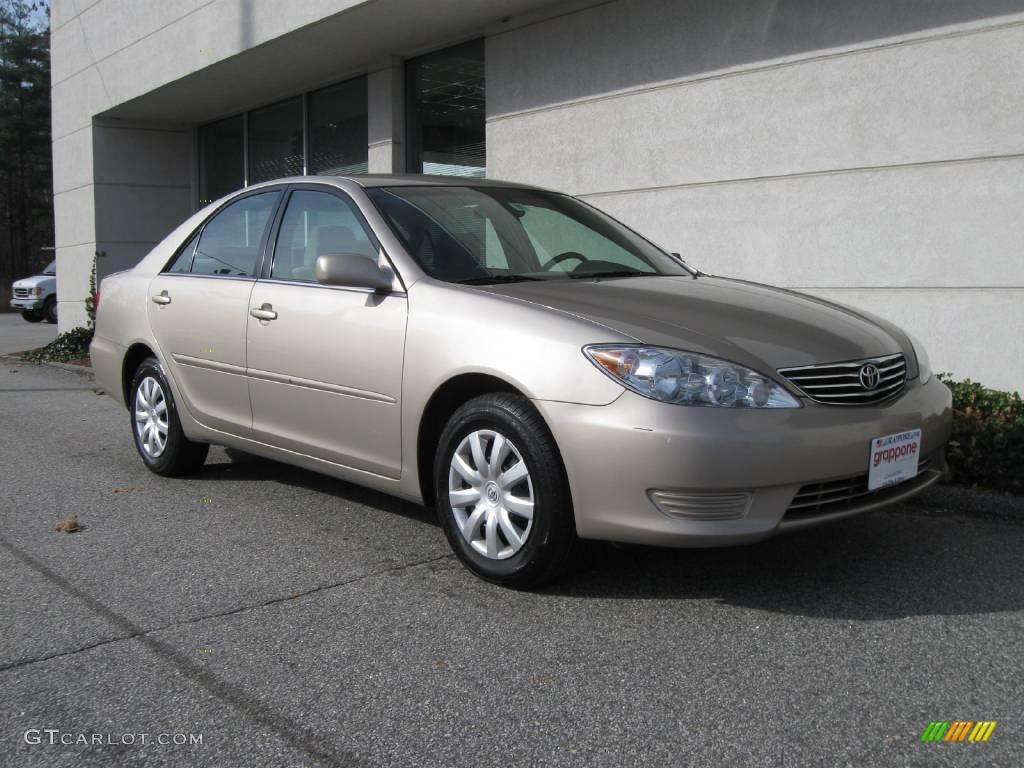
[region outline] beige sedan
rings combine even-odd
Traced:
[[[601,212],[573,197],[534,188],[481,180],[378,176],[293,178],[254,186],[210,205],[177,228],[136,267],[103,279],[92,358],[99,384],[128,408],[135,445],[146,467],[163,476],[199,471],[211,443],[232,446],[435,506],[454,552],[478,576],[522,588],[549,580],[567,564],[579,538],[697,547],[748,542],[902,501],[941,477],[951,420],[951,393],[931,375],[923,348],[895,326],[859,311],[795,292],[703,274]]]

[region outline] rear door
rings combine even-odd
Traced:
[[[248,374],[256,440],[390,478],[401,475],[400,401],[407,308],[407,298],[397,277],[391,292],[321,285],[315,281],[314,266],[317,255],[356,252],[388,265],[378,242],[350,197],[332,187],[294,186],[284,209],[273,244],[268,249],[265,277],[258,280],[251,296],[248,323]]]
[[[180,250],[165,270],[150,283],[148,311],[151,327],[183,401],[195,419],[212,428],[242,436],[251,434],[252,415],[246,378],[246,327],[250,298],[270,225],[283,192],[281,188],[261,189],[234,199],[213,215]]]

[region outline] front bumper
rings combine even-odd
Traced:
[[[944,449],[951,431],[952,403],[950,391],[934,377],[924,386],[913,380],[900,398],[882,407],[833,407],[807,403],[800,409],[734,410],[668,405],[649,400],[627,391],[610,406],[593,406],[535,400],[559,445],[572,491],[578,535],[585,538],[685,547],[721,546],[756,541],[781,531],[805,527],[899,502],[937,480],[945,470]],[[870,441],[875,437],[922,428],[921,455],[930,461],[914,480],[871,494],[857,485],[868,471]],[[729,519],[689,519],[663,513],[651,498],[657,490],[664,509],[665,494],[683,500],[706,499],[705,509],[714,509],[729,497],[747,496],[738,513]],[[850,486],[847,502],[789,510],[799,491],[802,502],[820,487],[828,499]]]
[[[19,311],[29,311],[42,309],[44,303],[44,299],[30,298],[13,298],[10,302],[10,306]]]

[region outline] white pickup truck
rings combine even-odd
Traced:
[[[38,322],[45,320],[50,323],[57,323],[56,268],[56,262],[52,261],[43,271],[42,274],[15,281],[12,286],[11,307],[21,311],[22,317],[29,322]]]

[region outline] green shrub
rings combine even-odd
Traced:
[[[978,486],[1018,494],[1024,494],[1024,401],[1018,394],[989,389],[971,380],[956,381],[947,373],[938,376],[952,390],[954,414],[952,437],[947,454],[949,462],[952,482],[970,486]]]
[[[21,357],[26,360],[36,362],[63,362],[84,357],[88,355],[90,343],[93,337],[93,328],[78,327],[55,337],[53,341],[43,347],[23,353]]]

